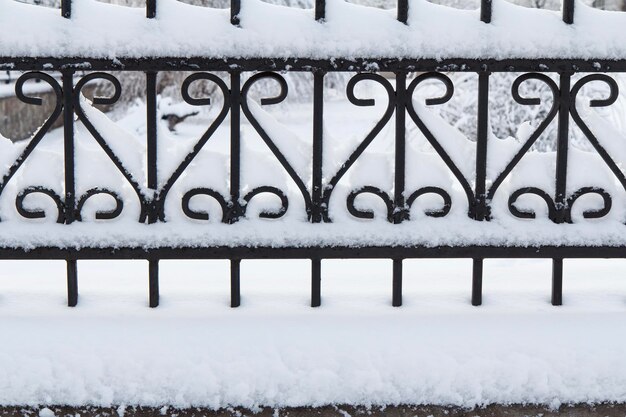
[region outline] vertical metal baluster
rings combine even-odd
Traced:
[[[315,0],[315,20],[318,21],[322,21],[325,19],[326,11],[326,1],[324,0]]]
[[[237,221],[241,215],[240,194],[240,180],[241,142],[241,94],[240,90],[241,78],[241,71],[230,71],[231,81],[230,98],[230,176],[231,210],[227,217],[229,222],[233,223]]]
[[[63,95],[64,151],[64,171],[65,207],[65,222],[69,224],[75,221],[75,161],[74,138],[74,100],[73,96],[74,92],[73,80],[74,70],[64,70],[62,73]],[[73,258],[66,259],[67,275],[68,306],[73,307],[77,305],[78,292],[77,287],[77,260]]]
[[[481,221],[489,219],[489,208],[486,201],[486,182],[487,160],[488,144],[489,96],[489,82],[490,72],[485,71],[478,73],[478,104],[477,127],[476,160],[475,195],[473,219]]]
[[[563,0],[562,7],[562,17],[563,21],[567,24],[573,24],[574,20],[574,10],[575,0]]]
[[[157,147],[157,71],[147,71],[146,76],[147,104],[147,184],[148,188],[154,191],[150,204],[148,212],[148,224],[156,223],[158,219],[157,205],[155,200],[158,186]],[[152,257],[148,259],[149,265],[149,291],[150,307],[157,307],[159,303],[159,260]]]
[[[158,185],[157,154],[158,150],[157,133],[157,72],[153,71],[146,71],[146,78],[147,102],[147,186],[156,193]],[[154,223],[157,221],[158,215],[155,202],[152,202],[148,215],[148,223]]]
[[[146,0],[146,17],[151,19],[156,17],[156,0]]]
[[[317,258],[312,258],[311,261],[311,307],[319,307],[321,304],[321,259]]]
[[[552,258],[552,289],[551,302],[553,306],[558,306],[562,305],[562,293],[563,271],[563,258]]]
[[[487,160],[488,145],[489,97],[489,84],[490,72],[486,71],[478,72],[478,104],[477,127],[476,162],[475,193],[473,215],[474,219],[480,221],[489,220],[490,216],[490,209],[486,200],[486,182]],[[484,258],[473,258],[472,281],[472,289],[471,304],[479,307],[482,303],[483,259]]]
[[[320,223],[323,219],[322,195],[323,185],[323,128],[324,84],[324,72],[319,71],[313,73],[314,81],[313,125],[312,174],[312,198],[313,206],[310,215],[310,220],[315,223]],[[314,257],[311,261],[311,307],[317,307],[321,305],[321,259]]]
[[[72,0],[61,0],[61,13],[64,18],[71,18],[71,10]]]
[[[239,16],[241,9],[241,0],[231,0],[230,6],[231,16],[230,21],[231,19],[231,24],[235,26],[239,26],[240,24],[240,20]]]
[[[394,204],[393,223],[398,224],[409,217],[405,205],[405,197],[406,153],[405,123],[406,111],[406,82],[407,74],[404,72],[396,72],[395,121],[395,155],[394,178]]]
[[[241,302],[240,289],[240,269],[241,259],[230,259],[231,267],[230,265],[231,277],[231,308],[239,307]]]
[[[408,8],[409,10],[408,0],[398,0],[397,5],[397,20],[402,23],[407,24],[408,18]]]
[[[231,203],[231,210],[228,216],[228,221],[232,223],[237,221],[240,215],[240,169],[241,112],[241,94],[240,90],[241,78],[241,71],[230,71],[231,80],[230,97],[230,131],[231,135],[230,148],[230,181]],[[231,307],[239,307],[241,298],[240,293],[240,259],[230,259],[231,288]]]
[[[66,261],[67,279],[68,307],[74,307],[77,305],[78,297],[78,292],[77,269],[77,263],[76,259],[71,258]]]
[[[473,258],[472,288],[471,302],[473,306],[480,306],[482,303],[482,292],[483,270],[483,258]]]
[[[397,307],[402,306],[402,289],[403,267],[403,259],[392,259],[393,264],[392,266],[393,270],[392,291],[392,306]]]
[[[322,222],[322,211],[323,171],[323,116],[324,94],[324,72],[314,72],[314,92],[313,115],[313,138],[312,161],[312,199],[313,205],[310,220],[315,223]]]
[[[571,74],[567,73],[561,73],[560,78],[559,109],[557,139],[556,164],[556,174],[555,217],[554,221],[558,223],[562,223],[566,221],[567,201],[566,197],[568,152],[569,118],[570,116],[569,109],[571,97],[570,96]]]
[[[149,267],[149,306],[152,308],[158,307],[160,295],[159,294],[159,259],[151,257],[148,259]]]
[[[64,176],[65,198],[65,218],[67,224],[72,223],[75,219],[75,162],[74,139],[74,125],[73,78],[74,70],[64,70],[62,74],[64,109],[63,115],[64,127]]]
[[[485,23],[491,23],[492,15],[492,0],[481,0],[480,15],[481,21]]]
[[[570,112],[569,114],[570,99],[571,73],[560,73],[559,109],[557,138],[556,167],[555,218],[552,220],[558,223],[562,223],[566,221],[567,199],[566,200],[567,186],[568,141]],[[562,304],[563,258],[554,258],[552,265],[552,305],[558,306]]]

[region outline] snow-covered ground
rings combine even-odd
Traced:
[[[386,261],[323,261],[323,296],[321,308],[309,308],[309,264],[305,261],[244,261],[242,265],[242,307],[229,309],[228,263],[219,261],[162,262],[161,305],[155,309],[147,308],[147,266],[145,262],[79,262],[80,298],[77,308],[66,308],[63,262],[0,262],[0,404],[64,404],[209,406],[294,406],[298,405],[431,403],[463,405],[538,402],[554,406],[566,402],[626,401],[626,285],[624,261],[565,261],[564,306],[550,306],[550,261],[510,260],[486,261],[483,307],[473,307],[469,304],[471,263],[466,260],[406,261],[404,307],[391,308],[391,263]]]

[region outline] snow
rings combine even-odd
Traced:
[[[76,308],[65,307],[65,267],[63,262],[1,262],[0,277],[0,370],[0,405],[138,405],[186,407],[269,406],[273,407],[336,404],[380,405],[425,403],[468,407],[490,403],[540,403],[553,406],[568,402],[626,401],[625,313],[625,260],[565,261],[564,306],[550,306],[550,262],[537,260],[485,260],[484,306],[476,308],[469,304],[471,265],[469,260],[405,261],[404,306],[391,308],[391,261],[323,261],[322,307],[309,308],[309,263],[305,261],[242,261],[242,307],[229,309],[229,263],[221,261],[161,262],[161,305],[155,309],[147,308],[147,264],[143,261],[79,261],[80,302]]]
[[[73,1],[72,20],[62,19],[59,10],[19,3],[13,0],[0,0],[0,57],[15,57],[21,56],[106,58],[159,57],[199,57],[222,58],[256,57],[277,58],[483,58],[553,58],[624,59],[626,55],[626,41],[623,29],[626,19],[622,13],[593,9],[580,2],[575,5],[575,22],[572,26],[563,23],[559,12],[527,8],[499,0],[493,1],[493,17],[491,25],[480,22],[478,10],[462,10],[430,3],[424,0],[410,0],[408,25],[395,21],[395,10],[385,10],[352,4],[341,0],[326,0],[326,22],[315,22],[312,10],[273,5],[259,0],[248,0],[242,3],[240,15],[241,27],[231,26],[229,10],[187,5],[174,0],[158,0],[156,19],[145,19],[145,9],[106,4],[93,0]]]

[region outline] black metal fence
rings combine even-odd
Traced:
[[[590,106],[609,106],[618,98],[618,84],[604,72],[626,72],[626,60],[536,59],[403,59],[399,58],[322,60],[293,58],[215,59],[209,57],[118,59],[15,57],[0,56],[0,68],[26,72],[16,82],[16,94],[25,104],[40,105],[42,100],[24,93],[24,82],[34,79],[49,84],[56,97],[55,109],[0,181],[0,194],[58,118],[64,118],[64,196],[41,186],[28,187],[17,194],[16,207],[19,214],[29,219],[45,217],[45,212],[24,207],[23,200],[32,193],[44,193],[54,200],[58,209],[58,223],[81,222],[81,210],[88,199],[97,194],[107,194],[117,201],[114,210],[97,212],[96,218],[104,220],[118,217],[125,206],[122,198],[113,190],[94,188],[81,195],[76,194],[74,117],[77,116],[134,190],[141,207],[139,223],[165,222],[164,206],[168,193],[219,126],[230,116],[230,195],[223,195],[209,188],[194,188],[184,195],[181,202],[184,214],[193,219],[207,219],[208,214],[191,209],[189,202],[194,195],[209,195],[218,201],[223,211],[222,223],[233,224],[245,215],[247,204],[259,193],[272,193],[281,200],[280,210],[261,212],[260,217],[279,218],[288,210],[287,195],[277,187],[261,186],[242,195],[240,126],[243,113],[296,185],[305,203],[306,214],[310,223],[330,223],[329,201],[335,187],[386,125],[395,122],[395,157],[393,194],[370,185],[350,192],[347,201],[348,212],[356,218],[373,218],[373,213],[354,206],[356,197],[367,192],[380,197],[386,206],[388,222],[397,224],[409,220],[410,207],[417,198],[425,194],[438,194],[443,201],[442,208],[425,213],[432,217],[447,216],[452,200],[447,191],[439,187],[424,187],[414,191],[405,189],[406,121],[413,121],[462,187],[468,202],[468,217],[478,222],[491,220],[491,201],[499,187],[551,122],[558,122],[556,162],[555,196],[535,187],[520,188],[511,194],[508,201],[510,213],[518,218],[533,218],[536,213],[518,209],[515,204],[520,195],[538,195],[548,206],[550,219],[555,223],[570,223],[573,203],[582,195],[595,194],[603,198],[604,208],[584,212],[585,219],[603,217],[611,210],[612,199],[608,192],[598,187],[586,187],[567,194],[569,130],[570,117],[587,138],[622,186],[626,189],[626,176],[581,118],[576,107],[576,98],[582,87],[592,81],[605,82],[610,91],[609,97],[592,101]],[[78,298],[77,259],[147,259],[149,263],[149,305],[158,306],[158,263],[160,259],[183,259],[200,258],[229,259],[231,263],[231,306],[240,305],[240,263],[242,259],[263,258],[299,258],[311,260],[311,306],[319,306],[321,302],[321,261],[325,258],[385,258],[393,260],[392,305],[402,305],[402,259],[427,257],[438,258],[466,257],[473,259],[472,305],[481,305],[483,262],[484,258],[530,257],[552,258],[552,303],[559,306],[562,301],[563,258],[626,257],[626,248],[613,246],[563,246],[499,247],[495,245],[422,247],[375,246],[359,247],[321,245],[309,247],[158,247],[64,248],[58,247],[0,248],[0,259],[62,259],[67,261],[68,305],[75,306]],[[145,71],[147,90],[147,177],[144,182],[152,192],[148,195],[85,114],[80,98],[83,87],[92,80],[109,81],[114,91],[110,97],[94,97],[93,104],[114,104],[120,97],[122,88],[117,78],[107,71]],[[160,71],[193,71],[182,85],[182,98],[191,105],[207,105],[210,98],[193,98],[189,92],[190,84],[201,80],[214,84],[222,99],[222,107],[216,119],[163,186],[157,182],[157,76]],[[248,102],[249,89],[261,80],[271,79],[281,85],[278,96],[261,99],[263,105],[279,104],[287,96],[287,85],[281,70],[313,73],[312,186],[305,183],[251,111]],[[527,80],[535,80],[548,86],[553,98],[549,113],[493,182],[487,181],[487,160],[489,81],[493,72],[525,72],[512,83],[513,99],[521,105],[537,105],[541,100],[520,95],[520,85]],[[446,72],[475,72],[478,76],[478,104],[475,178],[466,178],[417,113],[412,99],[415,89],[426,80],[436,80],[445,87],[444,95],[426,100],[429,105],[445,104],[453,95],[453,82]],[[324,78],[330,72],[359,72],[348,81],[347,92],[349,101],[356,106],[372,106],[374,101],[355,97],[354,88],[360,81],[369,80],[381,85],[388,95],[389,103],[381,119],[329,180],[323,177]],[[563,22],[573,24],[574,0],[563,2]],[[397,19],[406,24],[409,11],[407,0],[398,0]],[[480,19],[487,24],[491,21],[491,1],[482,0]],[[239,26],[240,0],[231,0],[231,23]],[[315,18],[324,24],[325,0],[315,0]],[[156,18],[156,0],[146,0],[146,18]],[[71,0],[62,0],[62,16],[71,18]],[[395,73],[395,85],[378,73],[383,71]],[[573,83],[572,75],[582,72],[592,73]],[[229,73],[229,85],[213,72]],[[242,72],[255,72],[242,85]],[[63,74],[61,84],[51,75],[51,71]],[[545,73],[557,74],[557,83]],[[377,72],[371,72],[372,64],[376,64]]]

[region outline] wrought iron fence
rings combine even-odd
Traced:
[[[601,209],[584,211],[584,218],[601,218],[611,210],[612,197],[601,187],[584,187],[568,193],[567,182],[570,117],[581,130],[621,185],[626,189],[626,177],[618,164],[601,144],[577,111],[576,99],[582,87],[593,81],[605,82],[610,92],[609,97],[590,101],[592,107],[610,106],[618,98],[618,84],[605,72],[626,72],[626,60],[538,59],[405,59],[399,58],[359,59],[337,58],[333,60],[253,58],[118,58],[114,60],[96,58],[14,57],[0,56],[0,68],[26,72],[16,81],[15,90],[18,98],[26,104],[41,105],[41,99],[27,94],[23,87],[28,80],[39,80],[49,85],[57,99],[54,110],[1,179],[0,194],[29,157],[58,118],[64,119],[64,196],[43,186],[30,186],[19,192],[15,204],[19,215],[29,219],[43,218],[46,212],[25,207],[25,197],[40,192],[53,199],[57,207],[57,223],[82,222],[81,211],[87,200],[96,194],[106,194],[115,200],[115,209],[98,211],[95,218],[102,220],[115,219],[124,209],[124,201],[115,190],[97,187],[80,194],[76,192],[75,116],[86,128],[132,188],[140,204],[139,222],[151,224],[166,221],[165,202],[171,189],[221,124],[230,118],[230,193],[226,195],[206,187],[193,188],[184,194],[181,203],[184,214],[191,219],[208,219],[208,214],[191,208],[190,201],[195,195],[207,195],[214,198],[222,208],[222,223],[232,224],[244,217],[249,203],[258,194],[271,193],[282,202],[278,210],[261,212],[260,216],[269,219],[281,218],[290,207],[286,192],[274,186],[260,186],[242,194],[240,127],[243,113],[299,190],[309,223],[330,223],[329,201],[337,185],[386,125],[395,124],[394,177],[393,193],[370,185],[349,192],[346,204],[349,213],[356,218],[369,219],[375,215],[354,203],[361,194],[377,195],[384,203],[389,223],[399,224],[409,220],[411,205],[424,194],[438,195],[442,201],[441,208],[425,212],[429,217],[444,217],[449,213],[452,202],[449,192],[440,187],[428,186],[413,190],[406,188],[406,122],[412,120],[461,186],[468,203],[468,217],[477,222],[489,222],[492,216],[491,201],[501,185],[550,123],[557,121],[555,195],[533,186],[517,189],[508,197],[508,209],[513,216],[527,219],[536,217],[534,212],[517,208],[516,201],[523,195],[536,195],[545,201],[552,223],[572,223],[572,206],[581,195],[596,194],[605,203]],[[247,246],[183,247],[159,246],[158,242],[152,247],[68,247],[0,248],[0,258],[26,259],[31,258],[67,260],[68,304],[75,307],[78,298],[77,259],[147,259],[149,263],[149,305],[155,308],[159,303],[158,260],[202,258],[227,259],[231,261],[231,306],[240,305],[240,263],[242,259],[263,258],[302,258],[311,260],[311,306],[319,306],[321,302],[321,260],[327,258],[384,258],[393,260],[392,306],[402,305],[402,261],[407,258],[441,258],[464,257],[473,258],[472,305],[481,305],[483,264],[484,258],[535,257],[553,259],[552,304],[562,304],[563,259],[569,257],[583,258],[626,257],[626,249],[619,246],[500,246],[496,245],[448,246],[361,246],[251,247]],[[122,90],[119,80],[108,71],[145,71],[147,89],[146,138],[147,176],[144,183],[130,172],[86,114],[81,97],[83,88],[91,81],[106,81],[114,87],[110,97],[95,97],[92,103],[111,105],[119,100]],[[214,83],[222,107],[213,122],[165,183],[159,186],[157,151],[157,74],[162,71],[193,71],[182,85],[182,97],[189,105],[202,106],[212,102],[209,98],[192,97],[189,91],[192,84],[199,81]],[[299,175],[250,108],[248,95],[252,86],[263,80],[272,80],[280,86],[279,94],[261,99],[262,106],[281,103],[287,97],[287,84],[280,71],[308,72],[313,75],[312,181],[310,185]],[[541,99],[521,96],[520,86],[529,79],[543,83],[554,98],[548,113],[493,182],[487,180],[487,164],[489,81],[493,72],[524,72],[512,85],[512,98],[521,105],[537,105]],[[475,72],[478,76],[478,103],[475,178],[467,178],[416,111],[413,98],[416,88],[426,80],[437,81],[446,88],[443,95],[425,100],[427,105],[445,104],[453,96],[454,84],[446,72]],[[324,77],[330,72],[357,72],[347,83],[347,97],[354,106],[372,106],[374,100],[357,98],[353,89],[360,81],[368,80],[382,86],[389,100],[383,115],[330,179],[323,176],[324,124]],[[563,22],[573,24],[574,0],[564,0]],[[397,20],[407,23],[409,2],[398,0]],[[491,20],[491,1],[482,0],[480,17],[487,25]],[[240,0],[231,0],[231,23],[239,26]],[[315,18],[322,24],[325,17],[325,0],[315,0]],[[146,18],[156,18],[156,0],[146,0]],[[71,0],[63,0],[61,14],[71,18]],[[382,71],[395,73],[395,83],[380,75]],[[217,71],[227,73],[229,84],[216,75]],[[591,73],[572,83],[573,74]],[[242,84],[244,72],[255,72]],[[61,73],[61,83],[48,73]]]

